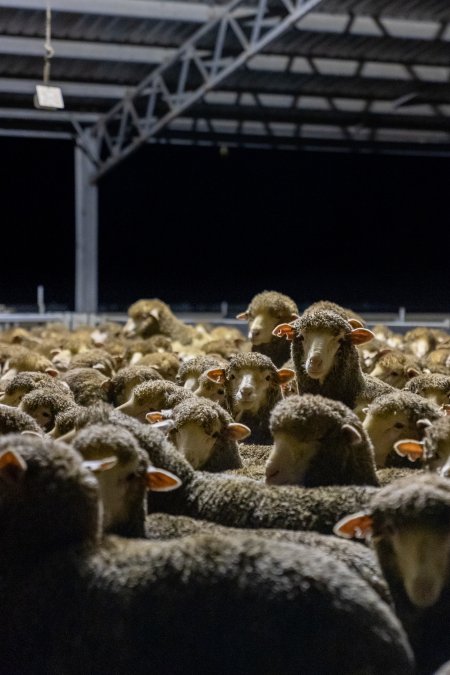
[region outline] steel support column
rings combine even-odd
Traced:
[[[75,312],[92,313],[97,312],[98,306],[98,186],[91,180],[95,167],[85,149],[76,145],[75,150],[75,222],[76,226],[75,295]]]

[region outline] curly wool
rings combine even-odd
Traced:
[[[99,348],[90,350],[81,352],[73,356],[69,365],[69,370],[77,368],[91,368],[97,365],[102,366],[97,369],[109,378],[115,373],[115,365],[112,356],[106,351]]]
[[[404,390],[420,395],[423,395],[424,391],[428,389],[436,389],[445,393],[450,393],[450,376],[437,373],[431,373],[416,376],[410,379],[404,386]]]
[[[2,556],[6,551],[14,551],[17,557],[32,557],[37,552],[46,553],[76,543],[98,543],[101,529],[101,525],[98,502],[99,498],[98,484],[91,471],[83,467],[81,456],[64,443],[45,437],[40,438],[19,434],[8,434],[0,439],[0,453],[6,450],[14,450],[26,463],[26,470],[21,481],[13,486],[0,478],[1,487],[2,535]],[[27,493],[27,499],[22,499],[18,495]]]
[[[75,405],[74,399],[67,390],[67,395],[57,390],[41,387],[30,392],[23,397],[20,406],[23,411],[31,414],[39,407],[44,406],[48,408],[54,416],[58,413],[67,410]]]
[[[181,386],[185,383],[188,378],[193,377],[198,377],[207,370],[223,366],[223,361],[213,356],[197,356],[180,364],[176,378],[176,382]]]
[[[0,404],[0,434],[7,434],[25,431],[33,431],[41,435],[42,433],[42,429],[34,419],[34,418],[25,412],[15,407],[11,407],[6,405]]]
[[[142,327],[141,337],[148,337],[156,333],[160,333],[171,338],[184,344],[190,344],[194,339],[196,332],[194,328],[184,323],[176,317],[168,305],[159,299],[156,298],[152,299],[141,299],[131,305],[128,309],[128,314],[134,321],[139,321],[141,317],[149,316],[151,320],[149,325],[145,328],[145,319]],[[158,314],[158,318],[149,315],[152,310],[157,310]]]
[[[403,390],[395,390],[394,392],[382,395],[373,400],[368,407],[367,414],[385,416],[397,413],[406,413],[408,419],[412,422],[424,418],[430,419],[430,421],[437,419],[442,416],[442,412],[437,405],[421,396],[411,392]]]
[[[311,458],[304,477],[305,486],[344,484],[379,485],[376,473],[373,445],[360,420],[350,408],[341,402],[318,395],[305,394],[303,395],[293,395],[279,402],[272,411],[270,419],[270,432],[284,431],[294,436],[298,441],[316,441],[318,445],[315,455]],[[341,430],[344,424],[349,424],[357,430],[362,442],[351,445]]]
[[[136,386],[146,381],[161,380],[163,379],[162,375],[154,368],[150,366],[138,365],[129,365],[118,370],[115,375],[111,378],[111,386],[110,393],[112,401],[115,405],[119,405],[118,400],[120,400],[127,387],[132,384]]]
[[[294,300],[288,296],[276,291],[268,291],[266,290],[254,296],[251,301],[246,311],[252,315],[266,312],[275,318],[279,319],[279,323],[292,320],[292,314],[299,314],[299,310]]]
[[[74,368],[66,372],[61,379],[67,383],[73,393],[76,404],[87,406],[99,401],[109,401],[109,393],[101,386],[110,379],[97,370],[92,368]]]
[[[172,382],[164,380],[148,381],[136,386],[133,391],[134,399],[138,404],[149,404],[149,410],[159,410],[168,408],[172,408],[186,398],[193,397],[193,394],[180,386]]]
[[[219,436],[214,444],[211,455],[201,468],[205,471],[217,472],[241,467],[242,463],[237,442],[227,436],[227,426],[234,421],[231,415],[218,404],[208,399],[195,396],[186,399],[175,406],[171,419],[177,429],[190,422],[198,423],[207,433],[212,433],[218,421],[220,425]]]

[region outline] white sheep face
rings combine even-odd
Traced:
[[[0,395],[0,403],[8,406],[15,407],[19,406],[22,399],[28,392],[23,389],[16,389],[13,393],[9,394],[5,392]]]
[[[223,384],[214,382],[208,379],[208,378],[204,373],[199,379],[198,383],[198,387],[192,392],[197,396],[207,398],[220,404],[221,405],[225,405],[225,389]]]
[[[363,426],[367,432],[373,444],[375,453],[375,461],[377,467],[384,467],[388,455],[393,448],[393,444],[398,440],[405,438],[409,438],[418,439],[418,433],[416,424],[410,421],[406,413],[402,412],[391,413],[383,415],[369,411],[366,416],[363,422]]]
[[[212,430],[207,433],[201,424],[193,421],[184,424],[170,432],[170,439],[174,444],[179,452],[183,454],[194,469],[198,469],[205,464],[211,455],[215,444],[220,434],[221,426],[219,419],[213,425]]]
[[[117,463],[114,467],[96,474],[100,488],[103,507],[103,525],[105,532],[129,521],[128,506],[131,500],[127,497],[130,491],[135,489],[134,481],[142,481],[142,477],[138,476],[139,461],[137,457],[126,463]]]
[[[311,460],[319,449],[320,441],[316,440],[306,441],[299,441],[294,435],[281,431],[273,432],[274,446],[270,454],[266,464],[266,483],[270,485],[279,485],[292,484],[303,485],[306,472]]]
[[[333,366],[336,353],[339,349],[343,334],[335,335],[326,330],[313,330],[309,329],[303,333],[303,361],[306,372],[311,379],[317,379],[322,384]]]
[[[150,403],[145,400],[139,402],[133,394],[126,402],[116,407],[116,409],[121,411],[126,414],[135,418],[144,423],[146,423],[146,413],[152,410]]]
[[[408,343],[408,346],[412,353],[419,359],[427,355],[430,351],[430,340],[423,336]]]
[[[280,323],[280,320],[275,317],[268,312],[260,312],[254,316],[250,315],[248,316],[249,328],[248,337],[251,341],[253,346],[257,346],[269,343],[273,340],[273,336],[272,332],[276,326]]]
[[[433,387],[429,387],[422,390],[421,395],[439,406],[444,405],[448,405],[450,401],[449,400],[449,392],[444,390]]]
[[[274,386],[274,372],[268,369],[243,368],[234,370],[230,375],[228,387],[233,403],[233,410],[236,421],[239,421],[239,417],[245,411],[256,414],[265,403],[267,399],[266,392]]]
[[[412,526],[387,535],[390,540],[406,593],[413,604],[422,608],[430,607],[436,603],[447,580],[450,564],[450,533],[446,531],[439,532],[430,530],[424,527]]]

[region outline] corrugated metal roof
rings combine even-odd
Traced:
[[[178,127],[180,142],[223,141],[224,127],[237,131],[235,139],[273,142],[273,125],[287,124],[283,138],[297,140],[307,130],[310,138],[328,140],[331,128],[340,130],[344,146],[355,129],[369,129],[372,141],[382,137],[406,149],[414,145],[410,138],[437,150],[450,145],[450,3],[446,0],[324,0],[313,10],[222,82],[217,93],[223,101],[212,103],[209,95],[183,113],[183,121],[170,123],[155,140],[176,139]],[[64,93],[65,111],[56,127],[73,133],[73,118],[83,126],[91,122],[81,114],[103,114],[178,49],[208,20],[219,15],[229,3],[203,0],[155,2],[148,0],[52,0],[52,43],[55,53],[51,63],[51,77]],[[34,86],[42,80],[44,49],[45,21],[44,0],[14,0],[0,3],[0,130],[37,129],[50,132],[55,128],[55,116],[33,109]],[[223,54],[233,60],[242,48],[237,38],[228,35]],[[197,46],[208,53],[215,46],[212,36],[207,33]],[[198,87],[199,74],[189,73],[188,86]],[[256,0],[239,4],[239,12],[256,5]],[[245,127],[259,130],[254,133],[241,133]]]

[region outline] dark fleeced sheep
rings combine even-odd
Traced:
[[[252,344],[252,351],[261,353],[270,358],[277,368],[283,366],[290,356],[290,350],[289,345],[276,339],[272,332],[278,324],[287,323],[298,317],[299,313],[297,305],[293,299],[277,291],[264,291],[255,295],[250,302],[246,311],[237,315],[238,319],[247,320],[249,329],[248,336]]]
[[[218,404],[202,397],[192,396],[180,402],[171,410],[166,412],[169,425],[168,437],[195,469],[201,469],[207,471],[221,471],[238,468],[243,466],[239,452],[238,443],[252,433],[249,428],[242,424],[234,422],[231,416]],[[147,419],[158,424],[165,418],[164,414],[159,412],[155,413],[147,413]]]
[[[234,420],[242,423],[249,427],[252,432],[247,441],[251,443],[266,444],[273,443],[269,428],[269,418],[271,410],[278,401],[282,399],[281,385],[290,381],[295,375],[292,370],[285,368],[277,369],[270,358],[256,352],[238,354],[231,358],[227,367],[215,368],[206,372],[208,376],[212,381],[225,385],[227,405]]]
[[[351,484],[364,485],[379,485],[375,465],[373,446],[357,415],[344,403],[318,395],[306,394],[302,396],[293,395],[281,401],[273,408],[270,418],[270,428],[274,441],[274,447],[266,464],[266,482],[273,485],[292,484],[304,485],[308,487],[323,485]]]
[[[323,309],[305,312],[300,318],[289,324],[282,324],[275,329],[274,333],[280,337],[286,336],[291,342],[291,351],[300,394],[308,393],[317,394],[341,401],[354,410],[362,418],[361,410],[376,396],[393,390],[393,387],[362,372],[356,345],[362,344],[372,339],[373,335],[368,329],[360,327],[354,328],[351,323],[335,311]]]
[[[1,520],[0,599],[2,610],[2,640],[0,644],[1,669],[9,675],[22,675],[32,669],[34,675],[78,675],[83,672],[146,675],[150,669],[160,675],[181,675],[188,668],[197,675],[226,675],[238,664],[245,675],[299,674],[307,675],[412,674],[415,668],[411,649],[397,617],[373,589],[345,564],[328,553],[297,544],[266,541],[259,537],[238,538],[200,534],[170,542],[153,542],[101,536],[98,483],[77,453],[64,443],[10,436],[0,440],[0,516]]]
[[[450,642],[448,638],[448,629],[450,618],[450,481],[431,472],[413,477],[400,479],[381,489],[373,496],[369,508],[362,513],[349,516],[336,525],[335,532],[344,536],[356,535],[369,537],[390,588],[396,610],[408,634],[418,662],[418,673],[430,675],[437,667],[450,658]]]

